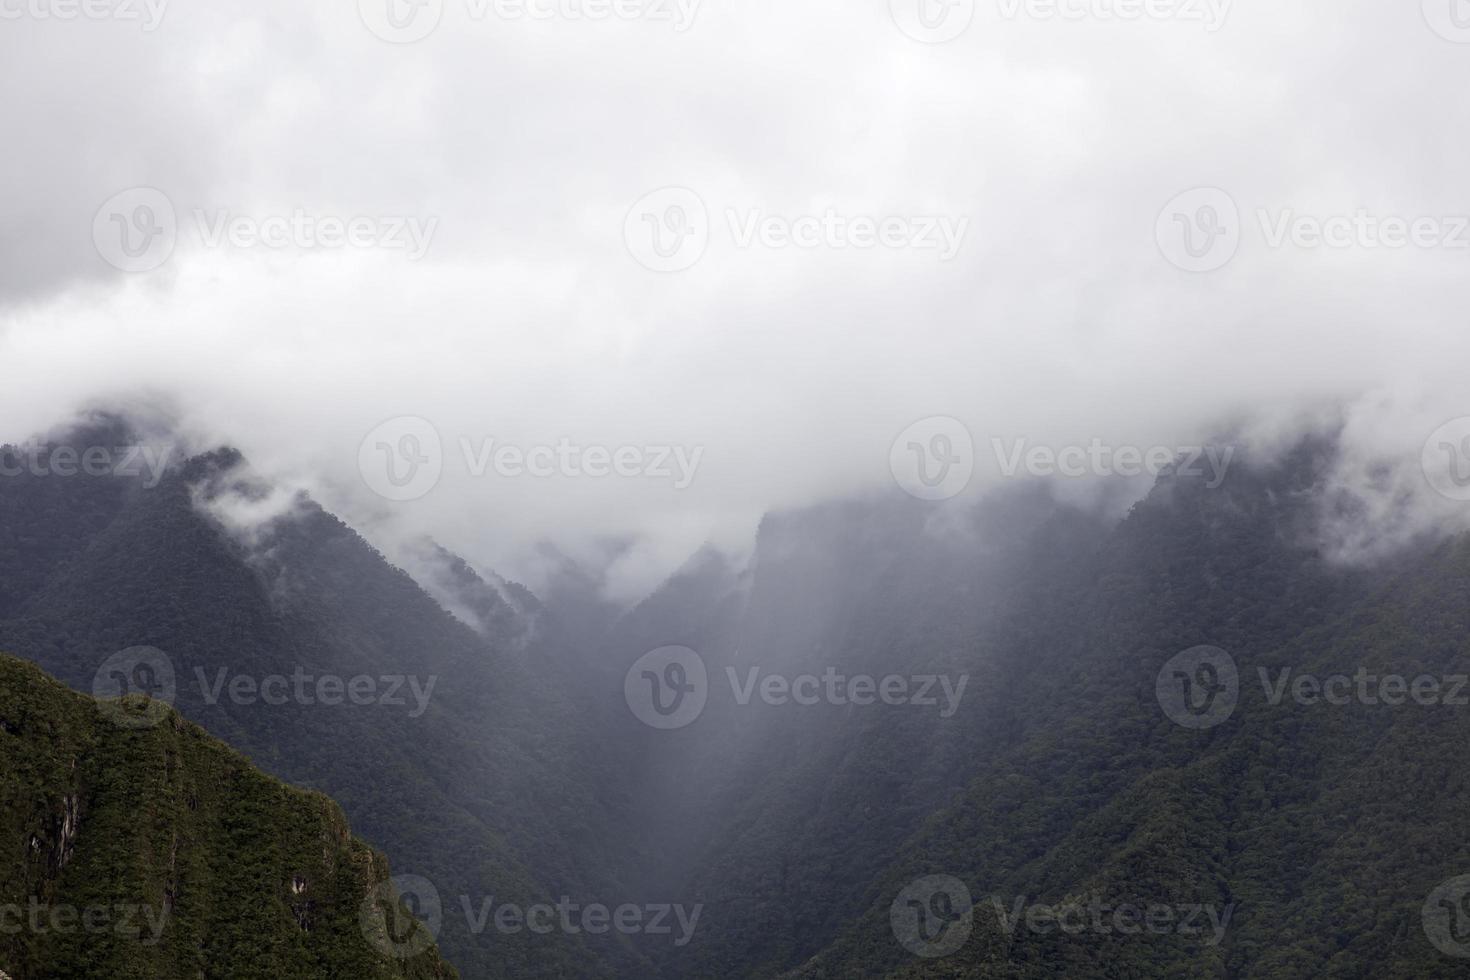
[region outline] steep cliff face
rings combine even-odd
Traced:
[[[156,481],[122,476],[16,477],[0,480],[0,648],[35,663],[74,690],[91,691],[99,670],[114,654],[136,647],[155,647],[172,669],[174,707],[274,777],[330,795],[348,815],[357,833],[390,856],[397,871],[423,877],[446,898],[440,945],[449,961],[477,979],[638,974],[639,963],[621,964],[622,938],[483,929],[463,913],[462,897],[476,904],[489,896],[524,906],[568,896],[616,904],[623,900],[601,825],[618,804],[597,796],[595,738],[566,700],[564,676],[551,673],[539,641],[524,648],[522,624],[507,627],[511,609],[482,592],[480,632],[455,617],[343,522],[303,497],[271,521],[253,511],[263,492],[237,453],[224,450],[187,458],[182,451]],[[124,424],[103,422],[64,437],[69,446],[125,445],[138,440]],[[231,685],[306,675],[305,685],[237,697]],[[371,677],[368,696],[318,695],[320,683],[345,683]],[[615,966],[598,967],[590,942],[597,941]]]
[[[173,712],[141,699],[102,702],[71,692],[31,665],[0,654],[0,915],[0,976],[21,980],[44,978],[314,978],[334,976],[420,980],[458,976],[440,958],[426,929],[399,909],[386,860],[352,835],[342,811],[328,797],[288,786],[254,769],[249,762]]]

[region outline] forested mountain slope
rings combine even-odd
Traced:
[[[342,522],[304,498],[279,519],[243,528],[232,526],[228,509],[256,492],[237,453],[221,451],[178,460],[155,485],[137,476],[17,475],[0,480],[0,646],[39,665],[75,689],[90,691],[113,657],[139,646],[156,650],[172,673],[171,698],[182,713],[284,780],[326,792],[340,803],[362,837],[387,851],[397,869],[432,880],[447,908],[441,941],[447,956],[473,977],[613,976],[631,954],[616,935],[594,957],[585,937],[476,929],[463,904],[477,909],[487,898],[523,905],[562,894],[616,904],[622,886],[605,872],[606,827],[617,815],[595,798],[598,782],[586,776],[588,735],[556,686],[542,682],[519,639],[481,635],[451,615]],[[124,446],[137,441],[129,426],[104,417],[64,438],[68,446]]]
[[[173,712],[139,697],[105,703],[71,692],[30,664],[0,654],[0,839],[8,843],[0,864],[0,969],[16,980],[162,980],[353,977],[377,980],[431,980],[458,976],[440,958],[425,930],[394,904],[386,859],[353,836],[339,807],[320,794],[294,789],[254,769],[249,762]],[[413,957],[400,957],[391,935],[416,945]]]

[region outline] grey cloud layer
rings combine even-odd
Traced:
[[[1229,418],[1294,419],[1302,408],[1346,398],[1353,409],[1355,492],[1370,493],[1376,460],[1416,457],[1423,441],[1442,421],[1470,413],[1458,376],[1470,350],[1464,327],[1470,255],[1453,250],[1271,247],[1257,219],[1259,209],[1329,218],[1362,208],[1410,219],[1470,212],[1463,188],[1470,47],[1442,37],[1420,5],[1351,0],[1311,10],[1235,3],[1215,31],[1185,20],[1038,17],[1035,4],[978,4],[973,25],[944,46],[905,37],[884,3],[704,1],[686,31],[669,22],[473,16],[476,8],[448,0],[438,29],[421,42],[389,45],[368,30],[355,4],[169,3],[156,30],[113,20],[0,19],[0,117],[14,150],[0,156],[0,359],[12,368],[0,438],[20,439],[95,396],[155,389],[176,397],[199,429],[239,444],[263,467],[385,533],[427,530],[514,574],[518,557],[544,535],[569,545],[598,535],[641,535],[645,543],[613,571],[622,591],[635,591],[707,537],[735,545],[765,509],[888,486],[888,443],[913,420],[942,413],[962,419],[983,446],[994,438],[1049,444],[1191,444]],[[358,443],[374,426],[399,414],[430,418],[449,441],[697,446],[705,449],[693,485],[678,492],[643,480],[488,480],[448,469],[427,501],[392,506],[367,493],[356,471]],[[949,215],[969,220],[962,246],[949,262],[918,250],[744,247],[725,229],[724,215]],[[213,247],[191,232],[187,217],[200,210],[260,220],[301,210],[343,219],[359,216],[437,220],[419,262],[386,248]],[[91,229],[99,205],[129,187],[164,190],[182,217],[178,247],[161,269],[120,274],[96,254]],[[654,274],[636,263],[622,239],[631,204],[673,185],[695,191],[717,223],[704,256],[684,273]],[[1161,255],[1154,231],[1161,207],[1182,191],[1223,188],[1241,208],[1240,250],[1209,274],[1176,269]],[[1431,499],[1415,522],[1459,519]]]

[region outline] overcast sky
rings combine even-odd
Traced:
[[[1464,175],[1470,142],[1470,2],[1353,0],[1301,4],[1200,0],[636,0],[327,0],[0,0],[0,209],[1,439],[20,440],[93,400],[148,395],[175,399],[191,429],[240,446],[263,471],[311,491],[362,527],[425,530],[480,562],[535,582],[527,550],[545,538],[573,551],[598,535],[635,535],[642,543],[613,574],[613,591],[632,596],[705,539],[738,548],[764,510],[894,487],[893,444],[914,422],[938,415],[958,420],[975,445],[968,495],[1001,478],[992,438],[1035,445],[1185,446],[1243,418],[1290,430],[1314,406],[1347,404],[1357,466],[1418,455],[1435,427],[1470,413],[1470,199]],[[490,438],[496,447],[601,447],[639,476],[469,472]],[[440,440],[436,480],[387,500],[371,469],[424,448],[423,432],[420,418]],[[1423,480],[1405,478],[1389,494],[1418,494]]]

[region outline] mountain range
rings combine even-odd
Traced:
[[[971,504],[879,496],[769,514],[748,557],[703,549],[643,601],[622,609],[598,597],[592,573],[572,568],[560,588],[540,596],[454,554],[452,542],[419,542],[388,557],[305,496],[266,521],[242,523],[237,514],[276,491],[229,448],[182,456],[159,478],[22,474],[0,479],[0,646],[83,692],[164,694],[179,715],[137,738],[165,741],[197,724],[275,778],[336,800],[357,834],[424,890],[444,957],[466,977],[1430,977],[1470,975],[1470,854],[1459,836],[1470,802],[1459,766],[1470,730],[1453,687],[1465,672],[1470,540],[1420,539],[1371,564],[1339,562],[1321,544],[1336,443],[1327,435],[1270,459],[1241,458],[1220,481],[1168,472],[1126,514],[1065,502],[1041,482],[1018,482]],[[125,446],[140,440],[128,421],[103,415],[55,438],[71,446]],[[528,929],[525,911],[560,908],[546,932]],[[300,814],[280,824],[300,836],[319,818]],[[267,862],[270,841],[252,841],[241,856]],[[86,951],[38,952],[53,966]],[[98,889],[123,872],[103,864]]]

